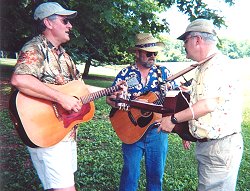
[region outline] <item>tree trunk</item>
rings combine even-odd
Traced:
[[[82,73],[82,78],[89,76],[88,75],[91,64],[91,62],[92,58],[90,56],[86,62],[83,74]]]

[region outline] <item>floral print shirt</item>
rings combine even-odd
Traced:
[[[24,45],[20,52],[15,68],[14,73],[17,74],[26,74],[31,75],[37,78],[41,81],[45,83],[60,85],[66,84],[68,82],[80,78],[80,74],[79,74],[73,61],[70,57],[60,45],[58,50],[42,35],[40,35],[35,37]],[[64,139],[64,141],[68,141],[72,140],[76,138],[76,128],[75,126]]]
[[[191,120],[189,122],[189,126],[191,134],[195,137],[201,139],[201,138],[216,139],[225,137],[225,136],[240,132],[241,131],[242,113],[242,98],[241,96],[242,90],[239,78],[236,77],[237,72],[235,69],[235,65],[225,56],[218,52],[212,59],[197,68],[195,76],[192,83],[192,90],[190,98],[191,105],[200,100],[204,99],[215,98],[219,98],[219,103],[214,111],[207,114],[197,119]]]
[[[129,82],[128,83],[128,93],[130,93],[131,97],[129,98],[134,99],[144,94],[150,92],[154,92],[160,99],[161,97],[161,93],[162,91],[159,82],[158,78],[158,74],[161,73],[161,78],[163,81],[167,79],[171,74],[169,70],[166,67],[153,65],[150,69],[149,73],[147,77],[146,84],[144,85],[142,81],[141,73],[136,65],[132,65],[122,69],[118,74],[115,79],[113,85],[114,85],[121,81],[126,80],[124,81],[130,81],[130,79],[134,79],[136,85],[130,85]],[[176,84],[173,80],[170,84],[172,90],[178,86]],[[167,88],[164,89],[167,90]]]
[[[37,78],[43,82],[53,84],[61,85],[66,83],[74,79],[78,79],[80,77],[75,65],[70,57],[60,45],[58,50],[42,35],[40,35],[35,37],[30,41],[25,44],[21,50],[15,68],[15,74],[27,74],[32,75]]]

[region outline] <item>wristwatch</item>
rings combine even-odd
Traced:
[[[171,116],[171,122],[174,124],[178,124],[178,121],[174,115],[173,113]]]

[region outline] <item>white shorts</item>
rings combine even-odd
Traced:
[[[28,147],[33,164],[35,168],[45,190],[53,188],[66,188],[74,186],[75,182],[74,181],[74,173],[77,169],[77,155],[76,142],[72,141],[64,142],[63,141],[53,146],[46,148],[32,148]]]

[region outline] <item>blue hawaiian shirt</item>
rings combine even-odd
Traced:
[[[163,81],[167,79],[171,74],[169,70],[166,67],[162,66],[153,65],[150,69],[147,79],[146,85],[145,86],[143,85],[141,75],[139,70],[137,66],[136,65],[132,65],[122,69],[118,74],[115,79],[112,85],[116,85],[118,82],[123,81],[127,81],[128,83],[128,91],[131,95],[130,99],[134,99],[139,96],[145,94],[149,92],[154,92],[159,98],[161,94],[161,89],[159,84],[158,75],[160,69],[161,77]],[[170,82],[171,88],[171,89],[175,89],[177,86],[176,84],[174,81]],[[132,84],[129,82],[133,80]]]

